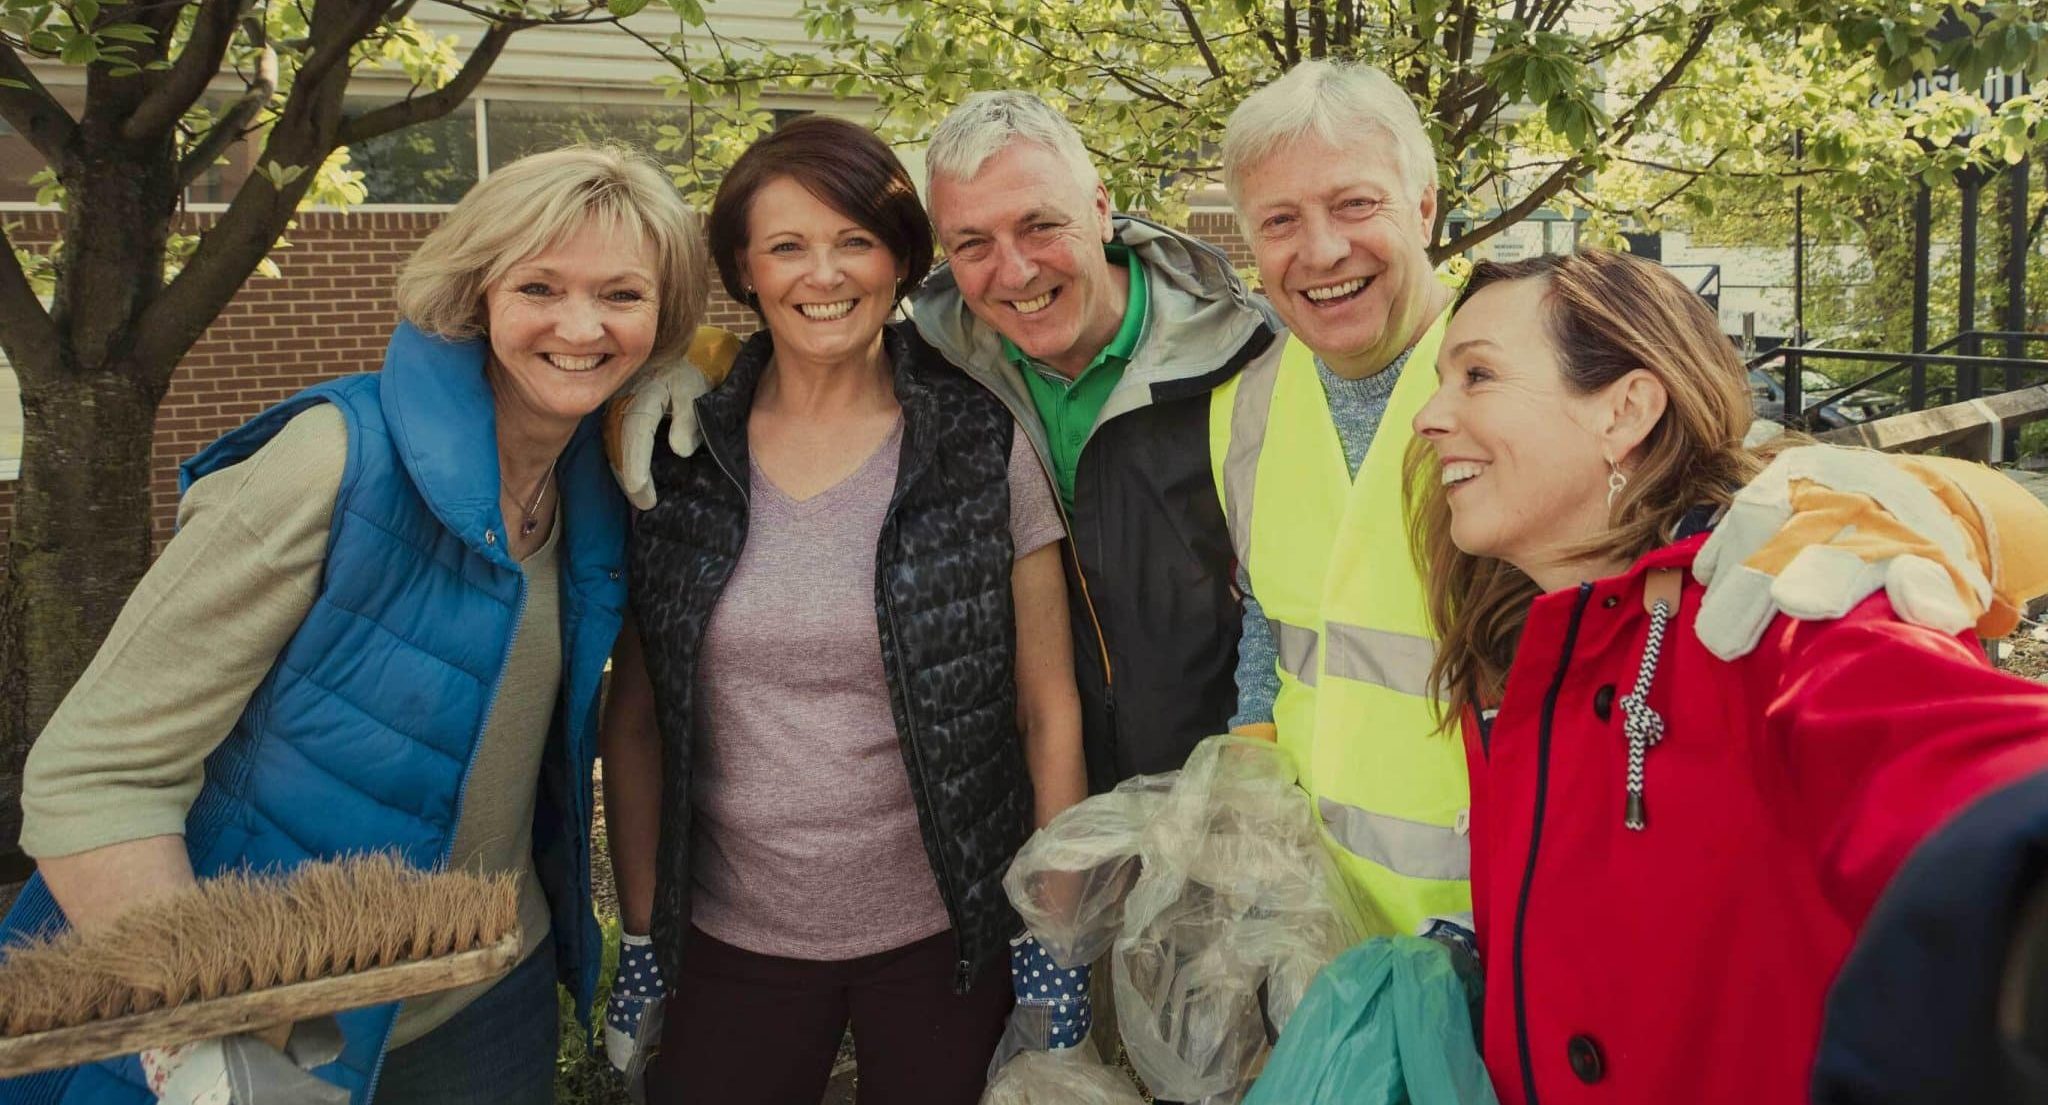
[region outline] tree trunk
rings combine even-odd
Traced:
[[[136,383],[145,373],[119,365],[50,383],[23,381],[24,447],[5,575],[0,591],[0,767],[0,852],[13,852],[19,831],[18,774],[31,742],[93,656],[149,562],[153,428],[159,396]],[[13,880],[6,861],[0,858],[0,885]]]
[[[175,365],[138,362],[133,345],[137,324],[161,290],[164,250],[180,192],[172,131],[129,139],[120,130],[140,102],[137,83],[110,77],[96,67],[88,74],[88,108],[56,169],[70,200],[58,261],[59,283],[50,312],[57,348],[16,349],[13,355],[23,411],[23,446],[4,581],[0,581],[0,889],[19,878],[20,772],[32,741],[91,659],[150,560],[151,461],[155,416]]]

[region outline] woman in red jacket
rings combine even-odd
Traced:
[[[2048,864],[2048,689],[1991,669],[1969,635],[1957,638],[1897,619],[1882,592],[1832,621],[1774,620],[1748,655],[1724,662],[1695,637],[1701,587],[1689,572],[1713,518],[1763,465],[1742,443],[1751,418],[1745,375],[1707,306],[1659,267],[1605,251],[1478,267],[1442,344],[1439,389],[1416,419],[1426,477],[1416,530],[1442,646],[1432,675],[1463,723],[1471,777],[1472,877],[1485,990],[1484,1055],[1502,1101],[1520,1102],[2008,1101],[2041,1053],[1998,1022],[2001,999],[2017,1014],[2042,973],[2021,917]]]

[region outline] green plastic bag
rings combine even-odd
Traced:
[[[1243,1105],[1498,1105],[1472,1031],[1472,1001],[1446,949],[1431,941],[1413,937],[1373,938],[1349,950],[1321,972],[1295,1010]]]

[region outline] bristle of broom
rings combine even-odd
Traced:
[[[460,872],[425,873],[388,854],[303,865],[281,878],[232,873],[134,908],[106,926],[0,948],[0,1037],[11,1037],[174,1007],[194,1002],[473,950],[491,945],[517,929],[516,879],[511,875],[484,876]]]

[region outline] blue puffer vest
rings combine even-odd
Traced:
[[[285,869],[307,860],[375,850],[396,851],[421,868],[445,864],[463,802],[464,786],[526,600],[524,577],[505,552],[492,401],[480,342],[450,343],[401,325],[391,340],[383,372],[340,379],[305,391],[225,436],[182,466],[181,486],[250,457],[295,415],[316,403],[335,403],[348,421],[348,456],[334,511],[321,593],[225,740],[205,763],[205,784],[188,817],[185,839],[200,877],[243,866]],[[591,911],[589,828],[599,682],[621,620],[626,510],[605,462],[596,418],[590,418],[565,450],[560,461],[562,686],[539,781],[534,836],[535,863],[551,906],[554,950],[561,980],[587,1012],[599,969],[601,938]],[[0,1102],[147,1105],[138,1062],[128,1058],[0,1083]],[[368,1105],[396,1006],[388,1005],[344,1014],[345,1053],[318,1072]],[[0,927],[0,941],[61,927],[63,918],[39,878],[32,881]]]

